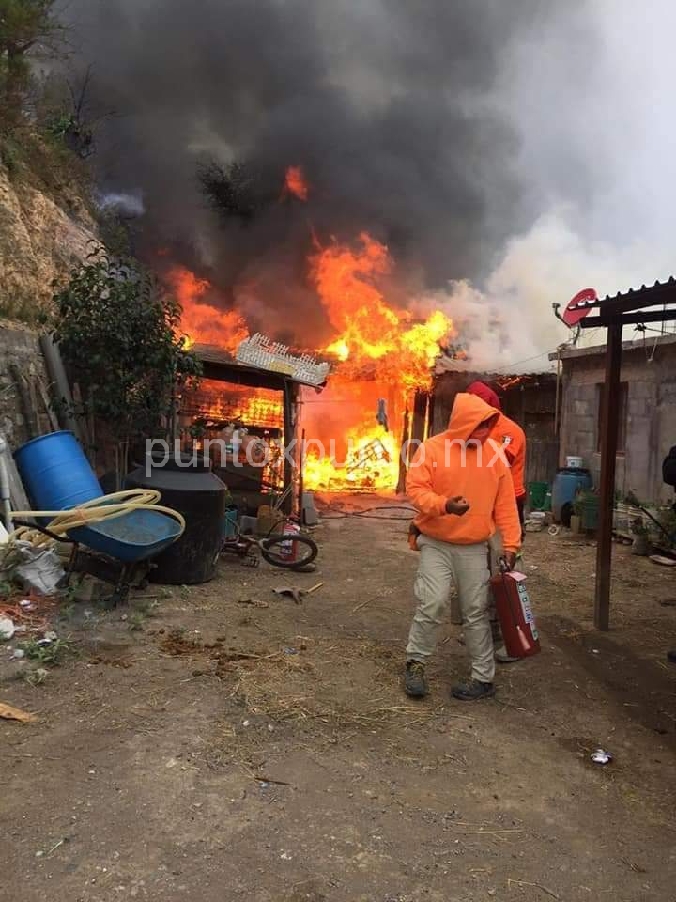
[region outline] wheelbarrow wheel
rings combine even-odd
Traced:
[[[285,536],[278,536],[266,539],[261,542],[261,552],[264,559],[273,566],[290,570],[302,570],[314,561],[318,553],[317,545],[310,537],[302,535],[294,535],[293,537]]]

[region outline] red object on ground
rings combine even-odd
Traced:
[[[508,656],[516,658],[526,658],[537,654],[542,650],[525,583],[527,579],[521,574],[506,572],[491,578],[491,586],[495,601],[496,609],[505,646]]]
[[[581,291],[572,299],[566,308],[562,316],[563,322],[570,327],[574,326],[587,316],[592,308],[586,302],[594,302],[598,300],[598,296],[595,289],[588,288]]]

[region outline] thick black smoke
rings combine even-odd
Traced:
[[[501,242],[529,223],[531,198],[516,173],[517,139],[508,114],[493,101],[507,55],[524,30],[560,11],[558,0],[194,0],[73,0],[66,6],[76,50],[72,65],[93,64],[92,101],[101,108],[116,110],[98,138],[98,166],[102,191],[142,195],[145,209],[140,250],[148,255],[163,247],[176,259],[210,277],[223,291],[226,302],[255,297],[253,313],[264,319],[276,311],[280,322],[314,329],[323,319],[307,283],[306,259],[314,233],[319,241],[355,239],[363,229],[388,244],[403,273],[415,273],[419,285],[434,289],[452,279],[482,276]],[[281,194],[286,166],[301,165],[312,188],[307,205],[288,199],[268,205],[247,225],[236,219],[224,224],[208,207],[196,174],[207,161],[240,162],[256,172],[269,194]]]

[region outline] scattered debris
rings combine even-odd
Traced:
[[[521,889],[525,887],[535,888],[540,890],[548,896],[557,900],[560,900],[560,896],[551,890],[540,884],[509,878],[508,881],[508,889],[511,889],[513,885]]]
[[[54,549],[41,546],[35,546],[29,542],[20,539],[15,542],[14,546],[20,557],[20,564],[15,567],[15,572],[25,585],[42,595],[53,595],[65,575],[60,559]]]
[[[654,563],[662,566],[669,567],[676,567],[676,560],[660,555],[650,555],[650,560]]]
[[[284,647],[283,652],[286,655],[298,655],[298,649],[291,647]]]
[[[257,775],[253,778],[262,786],[268,787],[272,785],[277,786],[287,786],[291,785],[288,782],[272,779],[266,776]]]
[[[10,618],[2,616],[4,617],[0,617],[0,641],[7,641],[11,640],[17,630],[14,623]]]
[[[604,766],[608,764],[613,760],[613,756],[608,752],[604,750],[599,748],[593,752],[591,756],[591,760],[596,764]]]
[[[251,606],[256,608],[265,609],[269,608],[269,604],[266,602],[258,599],[248,598],[238,599],[238,604]]]
[[[323,586],[323,583],[318,583],[307,590],[300,587],[279,587],[272,590],[275,595],[292,598],[297,604],[301,604],[302,598],[313,593]]]
[[[36,715],[27,712],[13,707],[0,702],[0,718],[7,720],[14,720],[24,724],[33,723],[37,721]]]

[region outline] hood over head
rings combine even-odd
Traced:
[[[498,412],[478,396],[468,393],[458,393],[455,398],[449,423],[448,432],[451,438],[466,441],[475,429],[482,423],[489,419],[497,417]]]
[[[483,382],[477,381],[468,386],[467,393],[479,397],[492,407],[498,410],[501,410],[501,404],[498,395],[487,385]]]

